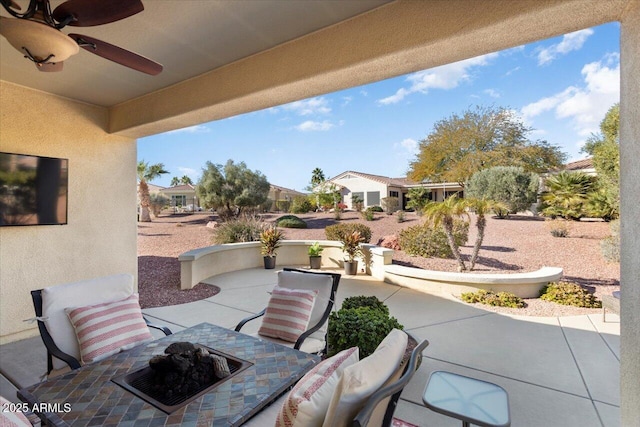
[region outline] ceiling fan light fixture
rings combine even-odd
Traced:
[[[68,36],[60,31],[45,24],[33,21],[21,19],[12,19],[0,17],[0,32],[14,48],[27,57],[35,62],[52,63],[62,62],[71,56],[79,53],[79,48],[76,42]]]

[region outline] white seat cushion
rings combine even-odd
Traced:
[[[321,427],[340,378],[345,368],[358,362],[359,350],[357,346],[343,351],[321,362],[307,373],[293,388],[282,405],[275,423],[275,427]]]
[[[405,354],[408,338],[406,333],[397,329],[393,329],[378,346],[374,353],[355,364],[345,368],[327,412],[323,427],[347,427],[364,405],[369,397],[375,392],[396,372]]]
[[[130,349],[140,344],[154,340],[143,318],[137,294],[133,294],[124,300],[81,307],[64,309],[75,329],[80,349],[82,364],[90,363],[98,361],[124,350]]]
[[[0,403],[1,407],[0,412],[0,426],[5,427],[32,427],[32,424],[23,412],[24,407],[28,405],[23,403],[17,405],[0,396]]]
[[[324,313],[330,300],[333,280],[331,276],[316,274],[291,271],[278,271],[278,286],[292,289],[317,290],[318,292],[309,323],[310,326],[314,326],[321,320]],[[324,342],[327,330],[328,319],[318,330],[311,334],[312,337]]]
[[[325,349],[325,341],[316,339],[309,336],[303,342],[299,350],[307,353],[316,354]],[[247,334],[259,339],[265,340],[286,346],[292,348],[294,347],[295,343],[290,342],[275,338],[262,336],[257,333]]]
[[[307,290],[283,288],[276,285],[274,288],[264,315],[262,319],[262,324],[258,332],[261,335],[276,338],[295,343],[301,334],[307,330],[318,290]]]
[[[49,287],[42,289],[43,314],[44,322],[51,336],[56,344],[62,351],[75,357],[80,361],[80,351],[74,328],[65,313],[64,309],[71,306],[81,306],[121,300],[131,295],[134,289],[134,277],[128,273],[103,277]],[[68,366],[66,363],[54,357],[53,364],[55,369],[61,369]]]

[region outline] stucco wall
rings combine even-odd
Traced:
[[[86,105],[0,81],[0,151],[69,158],[68,224],[57,226],[0,227],[0,342],[4,343],[37,334],[36,326],[22,321],[35,316],[29,291],[47,286],[121,272],[137,275],[136,232],[136,140],[104,133],[108,119],[108,111],[103,108]]]
[[[621,80],[620,137],[621,207],[621,329],[621,413],[623,426],[638,425],[640,418],[640,314],[639,308],[640,296],[640,223],[639,219],[640,205],[640,171],[637,166],[640,155],[640,84],[638,80],[640,73],[640,2],[632,2],[623,16],[621,30]]]
[[[360,192],[364,193],[364,207],[373,206],[375,205],[380,206],[383,198],[387,197],[387,185],[371,180],[351,175],[353,178],[344,178],[333,180],[336,184],[344,187],[349,190],[347,191],[343,198],[343,203],[345,203],[349,209],[353,209],[351,197],[354,192]],[[367,197],[367,192],[380,192],[380,201],[377,203],[371,203]]]

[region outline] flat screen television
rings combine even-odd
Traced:
[[[68,159],[55,158],[0,152],[0,226],[43,225],[52,225],[67,224],[68,172]]]

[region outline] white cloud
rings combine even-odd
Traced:
[[[500,98],[500,93],[493,89],[489,88],[490,89],[486,89],[482,92],[493,98]]]
[[[366,90],[362,89],[361,91],[360,89],[360,94],[365,97],[369,96],[368,95],[368,92]]]
[[[312,115],[319,114],[327,114],[331,112],[331,108],[329,106],[329,102],[326,98],[322,97],[315,97],[309,99],[298,101],[280,107],[285,110],[290,111],[302,116]]]
[[[508,76],[519,70],[520,70],[520,68],[522,67],[518,66],[514,68],[509,70],[505,73],[505,76]]]
[[[210,129],[203,125],[195,125],[193,126],[187,127],[166,132],[167,134],[182,133],[206,133],[210,132]]]
[[[583,87],[570,86],[561,92],[541,99],[522,108],[521,113],[524,119],[528,123],[534,118],[546,112],[552,111],[557,119],[569,119],[577,133],[585,138],[599,130],[599,124],[609,108],[620,99],[620,67],[618,54],[610,54],[600,61],[586,64],[581,71],[585,83]]]
[[[565,34],[560,42],[538,51],[538,65],[544,65],[551,62],[559,56],[564,55],[572,51],[581,49],[588,37],[595,32],[591,29],[584,29],[573,33]]]
[[[321,121],[323,122],[309,120],[302,123],[296,126],[295,125],[295,129],[302,131],[327,131],[331,129],[336,126],[328,120]]]
[[[353,99],[353,97],[351,96],[345,96],[343,97],[342,98],[343,101],[342,106],[344,107],[348,105]]]
[[[399,149],[409,154],[414,155],[418,154],[419,150],[419,142],[411,138],[407,138],[403,140],[394,144],[394,148]]]
[[[192,176],[197,174],[199,172],[195,170],[195,169],[187,167],[179,167],[177,168],[182,174]]]
[[[409,75],[405,80],[410,83],[409,87],[398,89],[395,94],[378,100],[377,103],[383,105],[393,104],[399,102],[409,95],[416,92],[426,94],[432,89],[437,89],[448,90],[457,87],[460,83],[471,80],[471,75],[470,71],[474,67],[487,65],[490,60],[498,56],[498,52],[489,54],[422,71]]]

